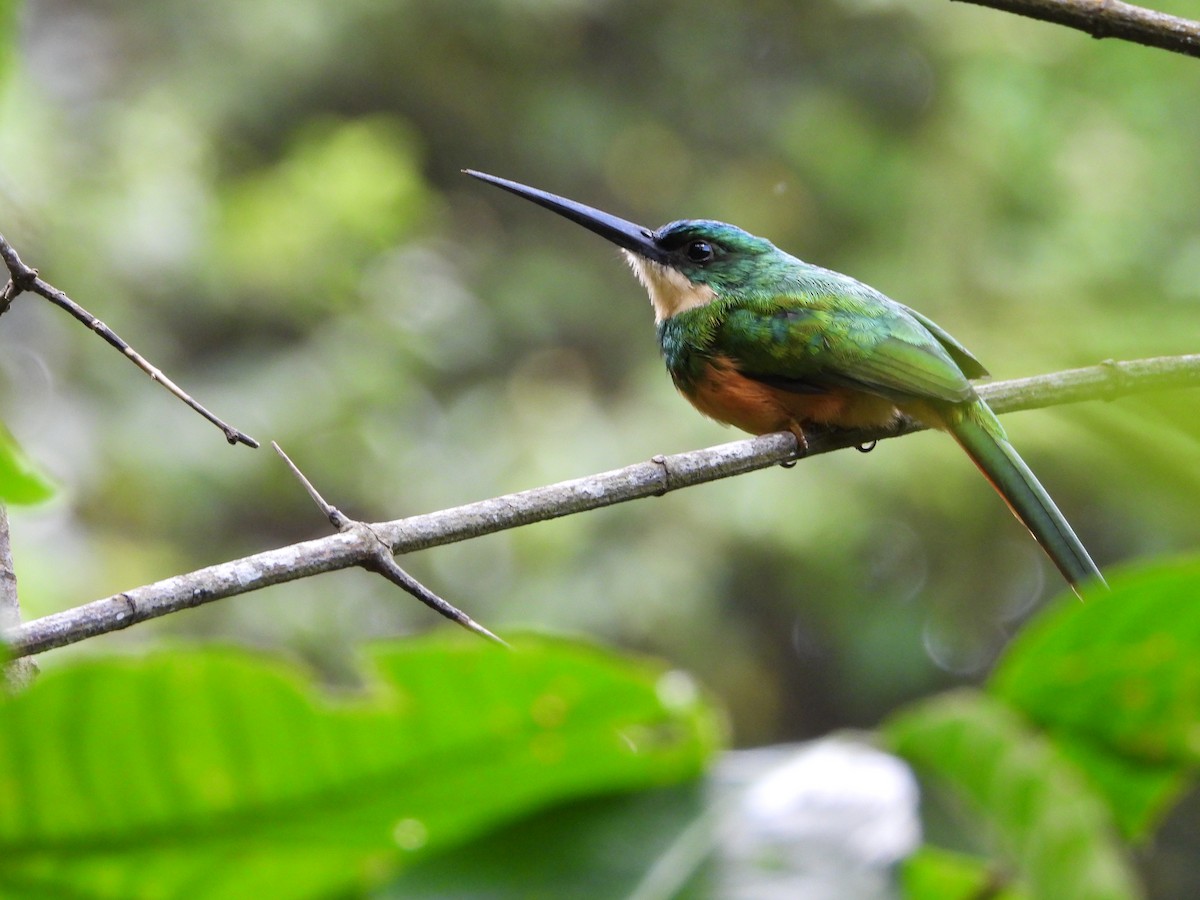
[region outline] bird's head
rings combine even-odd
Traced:
[[[768,268],[763,263],[784,255],[770,242],[727,223],[709,220],[683,220],[670,223],[656,230],[644,227],[580,203],[505,179],[472,170],[463,170],[468,174],[536,203],[602,236],[622,249],[639,280],[647,287],[658,321],[689,309],[708,304],[719,297],[753,289],[756,278]]]

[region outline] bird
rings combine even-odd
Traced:
[[[524,184],[466,168],[462,172],[532,202],[586,228],[619,247],[651,299],[662,356],[675,387],[703,415],[753,434],[791,431],[801,453],[807,448],[806,429],[884,429],[907,417],[952,436],[1030,532],[1079,597],[1086,586],[1106,586],[1102,574],[1060,510],[1009,441],[1004,428],[971,382],[989,372],[960,342],[927,317],[852,277],[804,261],[734,225],[707,219],[680,219],[653,230],[575,201]]]

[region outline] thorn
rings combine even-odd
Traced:
[[[510,650],[514,649],[511,644],[502,639],[486,628],[464,614],[462,619],[457,620],[462,626],[475,633],[493,642]]]
[[[280,446],[277,442],[272,441],[271,445],[302,485],[322,513],[339,531],[346,531],[352,522],[335,507],[327,503],[315,487]]]
[[[383,541],[379,541],[375,559],[363,564],[387,579],[435,611],[470,631],[496,643],[512,649],[510,645],[466,614],[433,592],[403,569],[394,559],[389,548]]]

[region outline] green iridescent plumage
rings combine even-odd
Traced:
[[[657,233],[664,244],[671,247],[680,241],[703,241],[714,247],[714,258],[703,266],[689,261],[682,270],[689,279],[711,285],[718,295],[712,303],[682,312],[659,323],[659,334],[668,368],[686,378],[694,356],[717,349],[739,360],[741,371],[781,384],[854,387],[898,400],[920,397],[962,402],[975,395],[968,379],[988,374],[963,346],[927,319],[853,278],[801,261],[764,240],[726,223],[703,221],[672,222]]]

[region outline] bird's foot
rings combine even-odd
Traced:
[[[800,459],[807,455],[809,447],[807,438],[802,428],[798,425],[793,424],[788,430],[792,433],[796,440],[797,446],[795,458],[780,463],[781,467],[790,469],[795,466]]]

